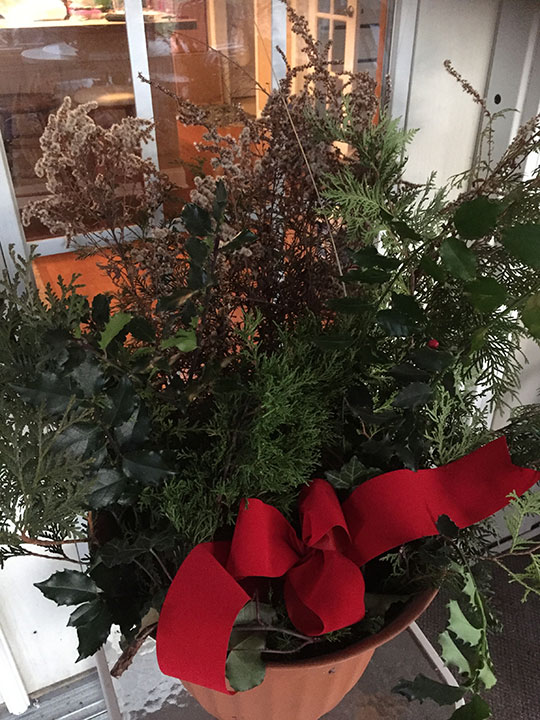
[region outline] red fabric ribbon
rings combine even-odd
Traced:
[[[238,517],[232,541],[199,544],[191,551],[174,578],[161,611],[157,635],[157,655],[160,668],[165,674],[226,693],[225,666],[229,637],[240,609],[251,599],[237,580],[260,577],[284,579],[284,596],[291,622],[305,635],[318,635],[353,624],[364,617],[364,583],[361,566],[388,550],[415,539],[438,534],[436,523],[441,515],[448,515],[458,527],[463,528],[481,521],[507,505],[509,492],[524,493],[540,479],[540,472],[512,465],[505,438],[500,438],[464,457],[443,467],[417,471],[397,470],[373,478],[356,488],[341,508],[333,488],[324,480],[316,479],[301,492],[299,506],[302,540],[277,509],[256,499],[245,500]]]

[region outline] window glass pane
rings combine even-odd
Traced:
[[[317,25],[317,40],[323,45],[327,43],[329,39],[330,26],[330,22],[328,19],[320,18],[319,17]]]
[[[380,29],[384,22],[387,10],[385,0],[363,0],[359,8],[357,28],[356,48],[355,71],[367,71],[375,77],[377,72],[377,66],[380,36]]]
[[[330,0],[318,0],[318,11],[321,12],[326,13],[330,13]]]
[[[345,15],[348,14],[348,0],[334,0],[334,10],[335,14]],[[352,5],[351,8],[353,7]]]
[[[58,108],[65,96],[71,97],[74,106],[92,100],[99,106],[92,112],[96,122],[108,127],[125,116],[135,114],[134,98],[129,60],[125,22],[122,17],[113,22],[108,19],[108,12],[113,9],[111,0],[85,0],[79,3],[60,0],[0,0],[0,124],[19,207],[44,195],[44,182],[35,176],[34,166],[40,155],[39,139],[50,113]],[[50,232],[35,221],[26,229],[27,239],[38,239],[50,236]]]
[[[343,70],[344,64],[347,27],[345,21],[337,20],[333,22],[333,31],[332,38],[333,42],[332,49],[332,67],[337,71]]]

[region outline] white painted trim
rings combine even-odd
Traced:
[[[116,692],[113,683],[104,649],[102,647],[94,656],[99,679],[105,702],[108,714],[108,720],[122,720],[122,714],[120,709]]]
[[[408,629],[417,644],[446,684],[451,686],[458,687],[458,683],[433,646],[416,622],[413,622]],[[454,705],[457,708],[465,704],[463,698]]]
[[[512,142],[522,122],[528,119],[523,117],[523,112],[529,88],[530,81],[534,57],[538,40],[540,33],[540,7],[535,10],[530,27],[527,44],[519,86],[517,97],[516,106],[517,111],[513,116],[513,121],[511,129],[509,142]]]
[[[154,113],[151,86],[140,79],[139,74],[149,80],[150,73],[142,4],[142,0],[125,0],[126,28],[128,40],[128,47],[137,117],[154,121]],[[152,140],[143,147],[143,157],[152,160],[159,170],[159,164],[156,137],[153,130]]]
[[[43,239],[28,242],[27,245],[35,247],[39,256],[43,257],[67,252],[71,252],[75,250],[77,246],[85,245],[89,244],[89,240],[83,236],[79,235],[74,237],[72,246],[68,248],[66,237],[62,236]],[[132,227],[124,229],[124,240],[131,241],[140,237]],[[94,235],[103,237],[104,244],[108,242],[106,236],[107,230]]]
[[[392,83],[392,93],[390,105],[391,115],[395,117],[400,117],[402,125],[406,129],[409,104],[412,72],[416,44],[418,19],[420,0],[404,0],[396,4],[390,46],[390,53],[389,70]]]
[[[14,268],[8,252],[8,245],[12,244],[17,254],[28,258],[28,249],[21,221],[16,197],[2,135],[0,130],[0,216],[2,220],[2,232],[0,240],[3,261],[10,276],[14,274]]]
[[[13,714],[19,715],[25,712],[30,705],[30,700],[14,658],[2,628],[0,626],[0,693],[8,711]]]

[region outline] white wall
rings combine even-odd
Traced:
[[[444,59],[450,59],[457,70],[482,94],[486,85],[495,33],[499,2],[495,0],[420,0],[417,5],[417,22],[416,39],[413,50],[411,79],[405,119],[406,127],[420,129],[410,147],[406,178],[412,182],[424,182],[432,170],[437,170],[439,184],[444,184],[449,177],[468,168],[474,153],[479,121],[479,108],[443,67]],[[395,94],[399,97],[404,88],[395,88]],[[399,115],[405,108],[398,108]],[[404,2],[404,7],[412,3]],[[405,40],[411,40],[410,34]]]

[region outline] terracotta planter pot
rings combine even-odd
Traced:
[[[187,690],[202,706],[209,713],[219,720],[316,720],[333,709],[354,686],[365,670],[376,648],[398,635],[420,616],[436,596],[437,591],[426,591],[416,596],[403,610],[401,614],[380,632],[336,653],[293,663],[268,662],[264,682],[254,689],[232,695],[227,695],[197,685],[183,683]]]

